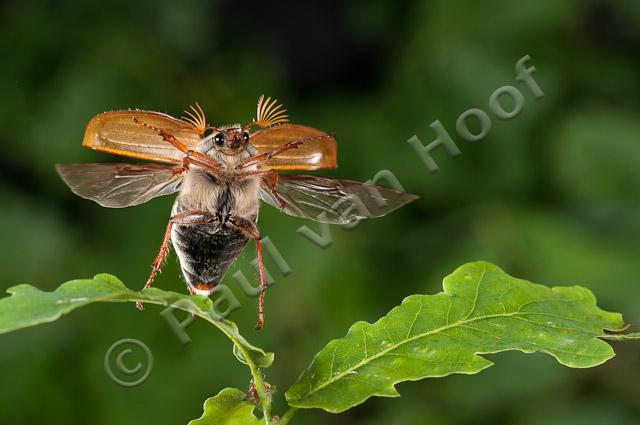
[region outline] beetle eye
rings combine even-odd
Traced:
[[[248,142],[249,140],[249,134],[248,132],[244,132],[243,131],[242,138],[244,142]]]
[[[219,133],[214,136],[214,141],[217,146],[223,146],[225,142],[226,138],[224,134],[223,133]]]

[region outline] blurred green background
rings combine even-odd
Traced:
[[[464,262],[481,259],[495,262],[513,275],[549,285],[581,284],[594,290],[603,308],[624,312],[626,320],[639,326],[638,277],[640,270],[640,5],[637,0],[589,1],[319,1],[301,2],[107,1],[61,2],[24,0],[4,2],[0,9],[0,182],[2,237],[0,252],[0,287],[28,282],[48,291],[67,280],[109,271],[134,289],[142,286],[158,248],[173,199],[162,198],[131,209],[109,210],[72,195],[54,172],[54,163],[116,161],[115,157],[82,149],[80,142],[88,119],[110,109],[141,108],[179,115],[186,106],[198,100],[212,124],[250,121],[259,94],[275,95],[287,105],[292,121],[338,133],[340,169],[319,174],[366,180],[382,169],[391,170],[406,189],[422,198],[385,218],[363,223],[352,231],[332,227],[332,245],[323,251],[295,232],[304,223],[319,232],[319,226],[263,208],[259,223],[293,271],[283,278],[271,260],[267,264],[277,283],[267,295],[267,328],[255,332],[256,299],[245,297],[230,276],[236,269],[257,280],[250,263],[256,253],[251,245],[225,279],[244,307],[231,314],[249,340],[277,353],[275,365],[267,371],[269,381],[279,388],[277,411],[283,411],[282,394],[326,341],[343,335],[355,320],[375,321],[409,294],[439,292],[442,278]],[[153,306],[141,313],[130,305],[93,305],[51,324],[0,336],[0,424],[182,424],[201,415],[203,401],[227,385],[246,389],[250,375],[233,359],[228,341],[205,322],[190,326],[191,345],[182,346]],[[300,412],[296,424],[518,424],[640,424],[640,345],[616,344],[617,357],[600,368],[570,371],[546,356],[511,353],[489,356],[497,365],[475,376],[455,376],[399,385],[402,399],[373,399],[339,417],[318,411]],[[457,116],[472,106],[488,110],[488,98],[495,89],[508,84],[518,86],[526,97],[523,113],[512,121],[493,120],[493,128],[483,142],[467,143],[454,133]],[[149,380],[137,388],[121,388],[108,379],[101,364],[107,347],[121,338],[137,338],[149,345],[156,362]],[[442,148],[434,155],[441,170],[430,175],[406,140],[415,134],[426,144],[436,137],[428,125],[439,118],[464,153],[453,159]],[[529,53],[545,97],[537,101],[515,79],[515,61]],[[186,291],[173,256],[156,284],[166,290]]]

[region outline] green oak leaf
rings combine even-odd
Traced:
[[[233,388],[225,388],[215,396],[208,399],[204,402],[204,413],[200,418],[190,421],[187,425],[254,425],[263,424],[264,420],[258,419],[253,413],[255,404],[247,400],[245,394],[240,390]]]
[[[321,408],[331,412],[341,412],[363,402],[371,396],[397,397],[396,383],[432,377],[442,377],[453,373],[474,374],[494,364],[480,355],[512,350],[518,350],[526,353],[541,352],[553,356],[562,364],[570,367],[583,368],[599,365],[614,356],[613,348],[600,338],[623,339],[637,338],[638,334],[607,334],[603,330],[620,331],[624,329],[623,317],[617,313],[606,312],[597,307],[595,297],[589,290],[579,286],[550,288],[512,277],[496,266],[484,261],[464,265],[444,279],[444,292],[434,295],[412,295],[374,324],[359,322],[352,326],[345,337],[332,341],[316,355],[312,362],[285,395],[290,405],[303,408]]]
[[[55,321],[63,315],[83,306],[97,302],[140,302],[169,306],[190,312],[210,322],[226,335],[234,344],[234,354],[243,361],[247,354],[258,367],[267,368],[272,364],[274,355],[252,345],[241,336],[236,324],[217,315],[212,300],[202,296],[191,296],[154,288],[150,288],[142,292],[131,291],[116,277],[106,274],[100,274],[91,279],[73,280],[62,284],[54,292],[44,292],[30,285],[23,284],[12,287],[7,290],[10,296],[0,299],[0,334],[43,323]]]

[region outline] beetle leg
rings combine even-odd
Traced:
[[[187,153],[187,157],[184,158],[183,162],[187,166],[192,163],[203,168],[208,172],[218,177],[222,177],[226,176],[226,175],[221,168],[221,165],[214,159],[202,153],[197,151],[189,150]]]
[[[170,250],[171,233],[174,225],[177,224],[183,225],[196,224],[211,223],[215,221],[216,217],[205,211],[184,211],[171,217],[167,225],[161,246],[157,256],[153,261],[151,266],[152,270],[142,290],[143,291],[149,288],[152,284],[155,278],[160,271],[165,262]],[[136,302],[136,306],[139,310],[143,309],[142,302]]]
[[[235,167],[238,169],[242,169],[247,167],[253,165],[266,161],[288,150],[296,148],[305,142],[301,140],[292,141],[280,146],[269,152],[262,153],[249,158],[242,162]]]
[[[256,176],[263,176],[268,175],[275,171],[276,170],[266,169],[262,169],[260,170],[250,171],[233,174],[233,177],[239,180],[242,179],[249,177]]]
[[[276,188],[279,176],[279,174],[274,170],[270,170],[272,171],[272,173],[270,177],[270,181],[268,182],[270,191],[274,197],[275,197],[279,204],[282,210],[286,207],[286,202],[278,193]]]
[[[135,123],[155,131],[166,141],[185,154],[186,156],[183,160],[182,168],[187,168],[190,163],[197,165],[217,176],[222,176],[221,166],[217,161],[201,152],[190,150],[178,139],[173,135],[159,128],[141,121],[137,117],[133,116],[133,122]]]
[[[265,294],[268,284],[266,276],[266,271],[264,266],[262,246],[261,236],[255,224],[251,221],[245,218],[234,216],[229,218],[229,222],[248,236],[256,241],[256,248],[258,260],[258,267],[261,285],[258,306],[258,321],[256,325],[256,329],[261,329],[264,325],[264,302]]]
[[[134,115],[132,119],[134,123],[135,123],[155,131],[166,141],[171,144],[175,147],[182,152],[186,154],[188,151],[187,147],[173,135],[159,128],[141,121]]]
[[[286,205],[286,201],[280,196],[276,189],[277,184],[279,175],[276,170],[270,169],[265,169],[263,170],[258,170],[235,174],[234,177],[238,179],[241,179],[252,176],[261,176],[265,177],[265,182],[268,186],[269,190],[276,199],[282,209],[284,209]],[[266,180],[267,175],[270,180]]]

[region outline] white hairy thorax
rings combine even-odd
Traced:
[[[239,179],[234,179],[234,174],[250,172],[259,169],[255,164],[236,171],[236,166],[256,153],[255,148],[248,143],[245,149],[234,155],[227,155],[211,148],[206,154],[221,164],[221,167],[227,175],[229,179],[214,177],[208,174],[200,167],[193,166],[185,173],[180,192],[180,201],[184,209],[201,210],[208,211],[214,214],[218,212],[217,207],[219,198],[226,189],[231,191],[234,203],[231,209],[233,215],[250,219],[256,216],[259,208],[259,193],[261,176],[252,176]]]

